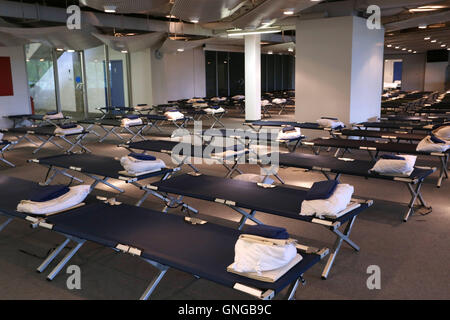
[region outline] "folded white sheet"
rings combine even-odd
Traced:
[[[395,175],[404,176],[410,176],[414,170],[414,166],[417,158],[417,156],[411,155],[402,155],[404,154],[398,156],[405,158],[405,160],[381,159],[379,159],[371,170],[381,174]]]
[[[211,101],[215,102],[226,101],[226,97],[215,97],[211,98]]]
[[[234,177],[233,178],[233,179],[243,181],[251,182],[256,183],[273,184],[274,182],[274,180],[269,177],[261,175],[253,174],[240,174]]]
[[[77,125],[77,126],[73,128],[65,129],[58,127],[55,128],[54,133],[57,134],[62,135],[66,135],[80,133],[84,131],[84,129],[81,125]]]
[[[450,125],[449,125],[438,128],[432,132],[439,138],[445,140],[450,140]]]
[[[204,99],[200,98],[192,98],[188,100],[187,103],[195,103],[199,101],[204,101]]]
[[[44,115],[43,119],[50,120],[54,120],[63,119],[64,117],[63,113],[60,112],[52,115]]]
[[[345,127],[345,125],[344,123],[337,120],[325,119],[318,119],[316,122],[322,127],[334,129],[338,127]]]
[[[184,115],[181,112],[177,111],[168,111],[163,114],[166,116],[167,120],[171,120],[173,121],[177,120],[184,119]]]
[[[295,131],[282,132],[284,131],[280,130],[277,137],[277,140],[287,140],[299,138],[301,136],[301,132],[300,128],[296,127],[295,126]]]
[[[445,152],[450,148],[450,144],[446,143],[447,144],[439,143],[435,143],[431,140],[430,136],[427,136],[418,143],[416,150],[420,152]]]
[[[262,241],[252,241],[241,236],[237,241],[235,245],[235,255],[233,269],[238,272],[255,272],[259,274],[262,272],[278,269],[290,263],[297,255],[297,251],[294,243],[289,243],[282,245],[266,244]]]
[[[124,169],[130,174],[137,174],[143,172],[160,170],[166,167],[165,162],[159,159],[153,160],[147,161],[149,160],[139,160],[132,157],[127,156],[123,156],[120,160],[120,162]]]
[[[208,103],[204,103],[205,102],[201,103],[193,103],[193,107],[196,108],[207,108],[209,107]]]
[[[209,108],[204,109],[204,111],[208,114],[216,114],[225,112],[225,109],[221,107],[217,108],[219,109]]]
[[[282,98],[276,98],[272,100],[272,103],[279,104],[281,104],[286,103],[286,99]]]
[[[22,212],[38,215],[50,214],[66,210],[79,204],[83,202],[91,190],[89,185],[79,185],[77,186],[70,187],[70,191],[63,195],[59,197],[49,201],[43,202],[36,202],[28,200],[23,200],[19,203],[17,207],[17,211]]]
[[[245,99],[245,96],[243,95],[236,95],[231,98],[234,100],[241,100]]]
[[[132,119],[125,118],[121,119],[121,126],[123,127],[127,127],[132,126],[141,125],[143,122],[141,118],[133,119]]]
[[[262,100],[261,102],[261,106],[266,106],[271,104],[269,100]]]
[[[302,202],[301,211],[300,215],[309,216],[315,216],[319,218],[326,216],[337,218],[341,215],[338,214],[345,209],[349,204],[351,202],[351,198],[354,191],[354,187],[350,185],[346,184],[338,184],[335,191],[331,197],[327,199],[311,200],[305,200]]]

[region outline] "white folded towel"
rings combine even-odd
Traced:
[[[262,272],[278,269],[290,263],[297,256],[297,251],[294,243],[292,242],[281,245],[270,244],[266,244],[262,241],[253,241],[244,237],[242,234],[235,244],[235,255],[233,269],[238,272],[255,272],[259,274]]]
[[[82,203],[90,192],[90,185],[79,185],[71,187],[69,191],[63,195],[57,198],[48,201],[42,202],[36,202],[28,200],[23,200],[19,203],[17,207],[17,211],[22,212],[38,215],[42,215],[54,213],[61,211],[63,211],[78,205],[78,204]]]
[[[123,127],[127,127],[132,126],[141,125],[143,122],[141,118],[133,119],[132,119],[125,118],[121,119],[121,126]]]
[[[233,178],[233,179],[243,181],[251,182],[256,183],[273,184],[274,182],[274,180],[269,177],[261,175],[253,174],[240,174],[234,177]]]
[[[65,135],[81,133],[84,131],[84,128],[80,125],[75,126],[77,127],[65,129],[58,127],[55,128],[54,133],[60,135]]]
[[[208,114],[214,114],[221,113],[225,112],[225,109],[221,107],[220,107],[216,109],[212,108],[207,108],[203,110]]]
[[[59,112],[59,113],[48,115],[44,115],[43,119],[48,120],[54,120],[63,119],[64,117],[63,113]]]
[[[438,128],[432,132],[435,134],[436,138],[437,137],[444,140],[450,140],[450,125],[448,125]]]
[[[337,218],[341,215],[338,214],[345,209],[349,204],[351,202],[351,198],[354,191],[354,187],[350,185],[346,184],[338,184],[332,196],[327,199],[309,200],[305,200],[302,202],[300,215],[308,216],[312,216],[314,215],[319,218],[326,216]]]
[[[344,123],[337,120],[327,119],[318,119],[317,122],[322,127],[334,129],[338,127],[345,127],[345,125]]]
[[[227,100],[226,99],[226,97],[214,97],[210,99],[212,100],[211,101],[215,102],[219,102]]]
[[[171,120],[173,121],[177,120],[184,119],[184,115],[181,112],[177,111],[168,111],[163,114],[166,116],[167,120]]]
[[[196,108],[207,108],[209,107],[208,103],[202,102],[204,103],[193,103],[193,107]]]
[[[411,155],[399,155],[399,157],[405,158],[405,160],[383,159],[379,159],[371,170],[381,174],[396,175],[406,176],[410,176],[414,170],[414,166],[417,158],[417,156]]]
[[[270,101],[266,100],[262,100],[261,102],[261,106],[266,106],[271,104]]]
[[[272,103],[279,104],[281,104],[286,103],[286,99],[282,98],[276,98],[272,100]]]
[[[234,100],[241,100],[245,99],[245,96],[243,95],[236,95],[231,98]]]
[[[295,131],[282,132],[284,131],[282,130],[280,130],[277,137],[277,140],[287,140],[299,138],[301,136],[301,132],[300,128],[296,127],[295,126]]]
[[[137,174],[142,172],[146,172],[157,171],[162,169],[166,167],[165,162],[159,159],[153,160],[139,160],[132,157],[127,156],[123,156],[120,160],[120,162],[124,169],[130,174]]]
[[[430,136],[427,136],[418,143],[416,150],[419,152],[446,152],[450,147],[449,143],[435,143],[432,141]]]

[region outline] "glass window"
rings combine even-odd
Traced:
[[[84,50],[85,63],[86,69],[87,100],[88,100],[89,113],[97,113],[101,112],[97,108],[105,107],[107,104],[107,90],[106,85],[105,62],[105,46],[100,46],[98,47],[92,48]]]
[[[206,82],[206,96],[212,98],[210,97],[214,97],[217,95],[216,62],[216,52],[214,51],[205,51],[205,60]]]
[[[274,55],[274,74],[275,78],[274,89],[276,91],[282,90],[283,89],[282,76],[282,70],[283,72],[282,65],[282,55]]]
[[[56,103],[55,86],[53,64],[52,53],[52,49],[38,43],[33,43],[25,46],[26,58],[26,64],[28,76],[28,84],[33,106],[34,106],[35,113],[44,113],[50,111],[56,111],[57,108]]]
[[[229,59],[230,81],[230,96],[239,95],[245,95],[245,66],[244,53],[231,52],[229,55]]]
[[[111,97],[110,106],[122,106],[129,107],[128,92],[128,84],[127,61],[126,54],[109,48],[109,67],[110,75]]]
[[[218,87],[218,95],[221,96],[229,96],[229,88],[228,67],[229,67],[228,62],[228,53],[226,52],[217,52],[217,65]]]
[[[267,55],[267,62],[266,60],[267,66],[267,92],[273,92],[275,87],[274,80],[274,55]]]
[[[267,67],[267,55],[263,54],[262,56],[261,54],[261,93],[263,94],[267,92],[267,79],[266,75]]]

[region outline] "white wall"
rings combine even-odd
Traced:
[[[381,98],[383,86],[383,65],[384,61],[383,57],[384,53],[384,30],[372,30],[367,28],[366,20],[358,17],[353,17],[352,63],[351,72],[351,91],[350,114],[349,120],[351,123],[367,121],[369,119],[380,116],[381,110]]]
[[[28,90],[27,78],[25,61],[24,50],[22,46],[17,47],[0,47],[0,56],[5,57],[10,57],[11,61],[11,68],[13,85],[14,95],[12,96],[0,96],[0,128],[11,127],[12,122],[2,117],[17,114],[27,114],[31,113],[30,104],[30,96]]]
[[[364,19],[357,17],[339,17],[333,18],[299,21],[296,26],[296,97],[296,111],[295,116],[297,121],[314,121],[323,116],[329,116],[336,117],[346,123],[362,121],[379,115],[381,98],[382,84],[384,30],[369,30]]]
[[[424,91],[439,91],[441,92],[445,90],[446,69],[449,64],[448,62],[432,62],[426,63],[425,72],[425,76]]]
[[[153,100],[152,93],[152,85],[151,87],[152,80],[151,73],[152,75],[151,60],[151,49],[145,49],[145,50],[130,53],[132,82],[132,97],[134,105],[141,104],[146,104],[151,105]]]

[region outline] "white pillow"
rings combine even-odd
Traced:
[[[297,254],[297,251],[294,243],[288,243],[284,245],[269,245],[240,238],[237,241],[235,245],[235,258],[233,268],[238,272],[254,272],[258,273],[277,269],[285,266],[291,262]]]
[[[430,136],[427,136],[418,143],[416,150],[419,152],[446,152],[450,147],[450,145],[448,144],[439,143],[435,143],[432,141]]]
[[[318,119],[317,122],[320,126],[327,128],[331,128],[333,129],[340,126],[345,127],[345,124],[341,122],[336,120],[326,119]]]
[[[327,199],[309,200],[305,200],[302,202],[300,215],[311,216],[315,215],[320,218],[323,218],[323,216],[330,216],[336,218],[340,216],[340,212],[344,210],[348,206],[351,201],[351,198],[354,191],[354,187],[350,185],[346,184],[338,184],[333,194]]]
[[[159,159],[153,160],[141,160],[128,156],[124,156],[119,160],[122,166],[127,172],[131,174],[135,174],[144,172],[157,171],[162,169],[166,167],[164,161]]]
[[[184,116],[181,112],[177,111],[167,111],[169,112],[165,112],[164,114],[168,120],[176,120],[183,119],[184,117]]]
[[[295,131],[282,132],[284,131],[282,130],[280,130],[277,137],[277,140],[287,140],[299,138],[301,136],[301,132],[300,128],[296,127],[295,126]]]
[[[371,170],[381,174],[389,174],[396,175],[394,174],[409,176],[413,172],[415,163],[418,156],[408,155],[398,155],[401,157],[405,158],[405,160],[383,159],[379,159]]]

